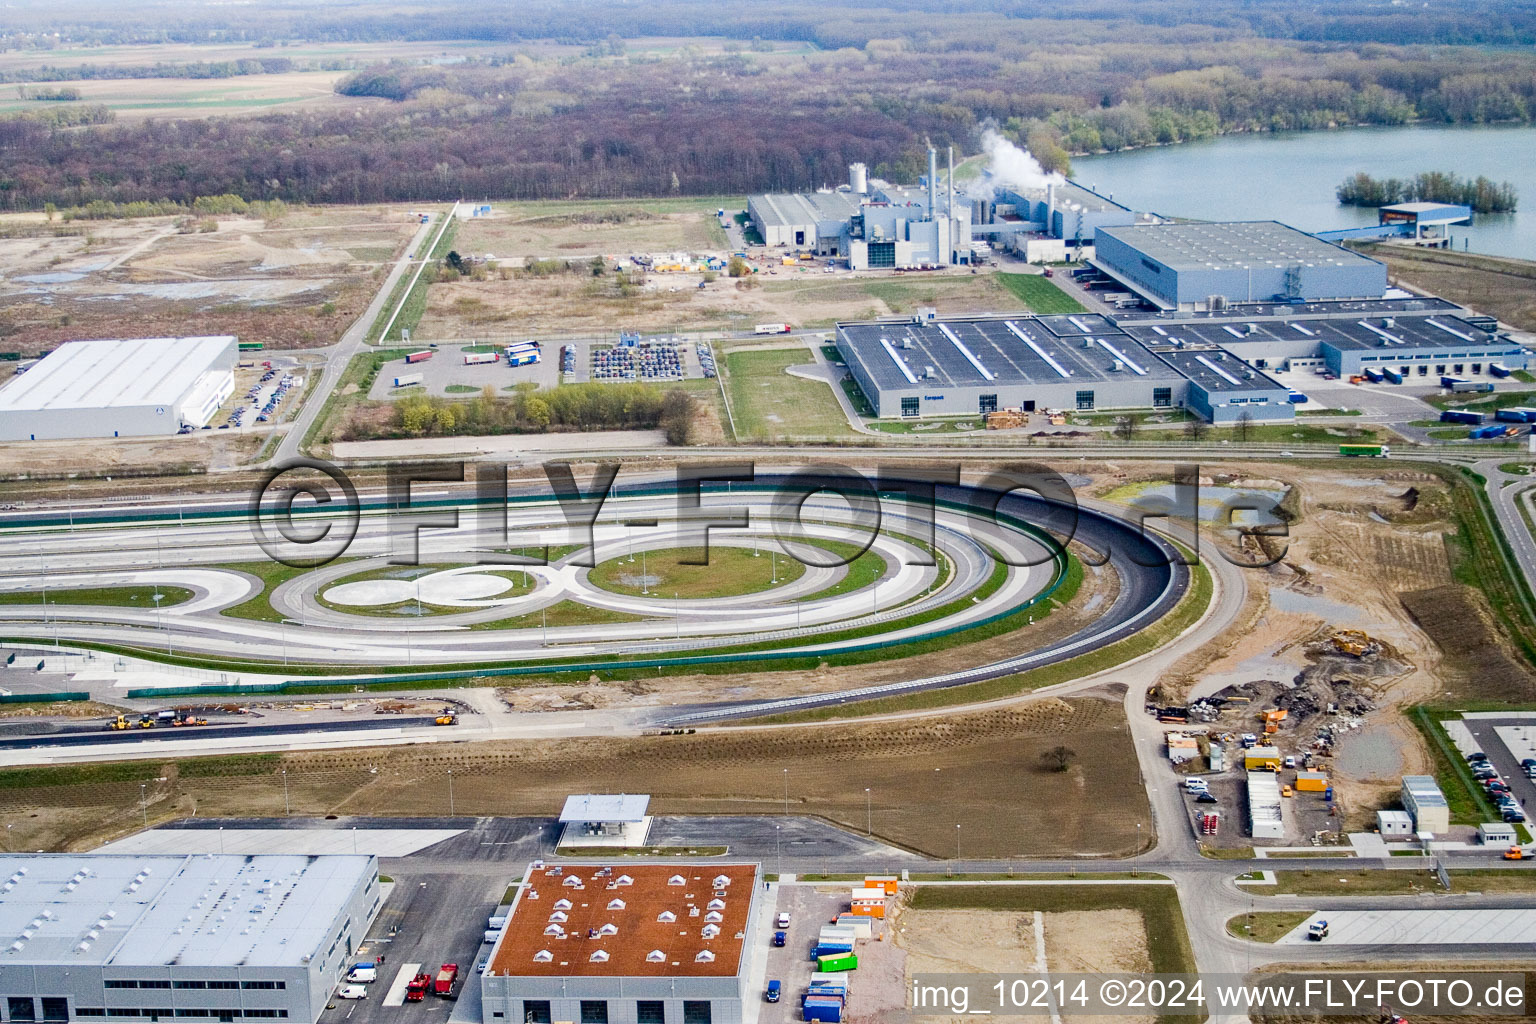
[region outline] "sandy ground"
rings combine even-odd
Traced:
[[[1136,757],[1119,699],[1042,700],[1019,708],[878,723],[853,723],[814,730],[766,729],[682,736],[598,737],[285,754],[261,757],[133,763],[126,779],[121,765],[89,766],[60,783],[0,789],[0,815],[15,823],[14,840],[20,849],[61,849],[94,846],[131,823],[117,812],[126,806],[135,822],[141,778],[155,779],[148,795],[150,818],[279,814],[284,807],[283,767],[294,814],[427,815],[440,813],[450,770],[458,812],[477,815],[555,814],[568,791],[622,792],[643,778],[656,814],[758,814],[782,810],[786,778],[792,811],[863,830],[871,820],[876,837],[937,856],[953,849],[955,821],[965,821],[968,857],[1125,853],[1137,845],[1136,821],[1148,821],[1146,798],[1137,776],[1121,769]],[[1046,768],[1040,756],[1068,736],[1081,758],[1065,774]],[[1017,798],[1022,786],[1033,798],[1022,806]]]
[[[132,323],[134,336],[183,336],[195,322],[197,334],[236,334],[244,340],[264,342],[268,349],[321,346],[333,343],[366,306],[387,263],[395,259],[418,225],[409,208],[382,207],[294,207],[274,222],[247,217],[218,217],[216,231],[181,233],[176,216],[116,221],[46,222],[20,215],[0,217],[0,224],[18,231],[18,236],[0,239],[0,315],[13,326],[3,348],[32,354],[74,338],[123,337],[126,323]]]
[[[1371,679],[1369,689],[1377,708],[1347,740],[1329,768],[1346,824],[1356,826],[1394,799],[1400,774],[1429,770],[1431,762],[1416,729],[1399,713],[1401,708],[1439,694],[1446,686],[1442,652],[1409,617],[1398,596],[1403,592],[1436,586],[1452,580],[1443,535],[1451,527],[1443,511],[1444,489],[1436,477],[1411,471],[1353,468],[1350,473],[1288,465],[1278,481],[1275,465],[1260,465],[1248,472],[1223,465],[1223,472],[1235,472],[1243,486],[1298,486],[1301,518],[1291,525],[1283,561],[1273,568],[1250,570],[1247,605],[1232,628],[1203,650],[1184,658],[1160,682],[1169,700],[1210,694],[1232,684],[1261,680],[1289,681],[1308,665],[1305,645],[1340,628],[1357,628],[1388,644],[1408,669],[1398,675]],[[1126,466],[1126,480],[1112,479],[1116,494],[1134,495],[1143,472]],[[1410,487],[1422,492],[1412,511],[1402,497]],[[1297,735],[1285,741],[1300,744],[1311,739]]]
[[[333,443],[333,455],[339,459],[366,459],[463,454],[523,454],[666,446],[666,435],[661,429],[559,434],[527,434],[341,442]]]
[[[993,973],[1009,975],[1036,973],[1035,913],[975,910],[904,910],[899,912],[895,944],[906,951],[904,989],[915,975],[938,973]],[[1150,972],[1146,933],[1139,912],[1128,909],[1042,914],[1047,971],[1054,972]],[[965,1018],[942,1015],[915,1015],[902,1011],[881,1019],[911,1021],[915,1024],[948,1024]],[[1125,1015],[1115,1018],[1128,1024],[1151,1024],[1154,1018]],[[1097,1017],[1077,1017],[1063,1013],[1063,1022],[1102,1020]]]
[[[232,468],[245,462],[256,453],[265,438],[265,434],[215,430],[188,435],[141,439],[90,439],[0,444],[0,463],[8,476],[38,475],[45,478],[62,472],[112,476],[118,470],[125,475],[119,482],[119,489],[134,493],[137,485],[130,477],[136,473],[151,471],[175,475],[178,466],[216,471]],[[55,492],[50,497],[59,498],[69,496]]]

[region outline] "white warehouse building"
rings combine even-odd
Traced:
[[[74,341],[62,345],[0,388],[0,441],[11,441],[175,435],[185,426],[196,428],[206,425],[233,391],[238,342],[234,336]]]
[[[384,895],[374,857],[366,855],[185,855],[42,854],[0,856],[0,1012],[6,1024],[172,1020],[253,1021],[310,1024],[319,1018],[377,914]]]

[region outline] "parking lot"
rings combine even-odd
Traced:
[[[449,397],[471,397],[489,385],[499,396],[520,384],[532,384],[541,389],[556,387],[559,377],[559,344],[543,344],[540,362],[512,368],[501,354],[503,343],[490,346],[498,358],[490,363],[464,364],[465,350],[487,348],[483,345],[440,345],[434,348],[422,346],[420,351],[433,351],[432,358],[407,364],[404,358],[388,361],[381,367],[369,392],[370,401],[389,400],[421,394]],[[396,376],[422,375],[422,384],[398,388],[393,386]]]
[[[1523,736],[1527,733],[1536,741],[1536,722],[1519,718],[1493,718],[1468,717],[1464,723],[1481,751],[1486,754],[1494,769],[1509,788],[1512,796],[1529,815],[1536,806],[1536,781],[1527,778],[1519,763],[1521,759],[1536,756],[1525,747]],[[1520,749],[1519,753],[1512,749],[1512,745]]]
[[[506,873],[480,874],[420,872],[391,868],[394,888],[355,958],[359,963],[384,956],[376,981],[368,986],[367,998],[355,1001],[334,999],[319,1020],[328,1024],[344,1021],[360,1024],[401,1021],[443,1024],[453,1015],[479,1020],[477,964],[491,947],[482,941],[488,918],[498,906],[510,880],[521,873],[521,867],[509,864]],[[405,985],[418,970],[434,975],[443,963],[458,963],[460,972],[454,1000],[430,994],[420,1003],[404,1002]]]

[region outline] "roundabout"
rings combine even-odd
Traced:
[[[117,523],[82,538],[43,534],[49,564],[67,568],[76,586],[194,583],[192,600],[161,612],[108,606],[54,609],[47,622],[27,604],[0,605],[0,623],[11,637],[54,637],[77,646],[234,673],[248,685],[275,686],[312,676],[358,683],[597,672],[791,669],[895,659],[1006,635],[1008,656],[973,665],[958,657],[956,671],[898,685],[943,686],[1005,675],[1090,652],[1137,633],[1167,614],[1189,588],[1190,574],[1167,541],[1096,509],[1069,510],[1024,491],[1000,495],[963,487],[940,487],[932,506],[883,492],[874,508],[876,528],[838,493],[815,491],[787,509],[769,480],[708,495],[706,504],[727,505],[741,520],[702,531],[667,490],[616,489],[588,529],[570,526],[555,503],[532,496],[508,501],[504,531],[493,546],[482,544],[473,501],[456,503],[461,529],[418,531],[419,564],[401,564],[390,519],[366,504],[346,557],[318,567],[256,571],[249,525],[232,517],[170,523]],[[177,553],[164,570],[102,571],[104,554],[133,562],[149,545]],[[1075,599],[1087,563],[1100,584],[1090,603]],[[1071,609],[1069,634],[1039,628],[1063,607]],[[7,578],[7,590],[26,592],[25,573]]]

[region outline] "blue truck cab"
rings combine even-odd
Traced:
[[[768,981],[765,996],[766,1001],[770,1003],[776,1003],[780,1001],[781,987],[781,982],[777,979]]]

